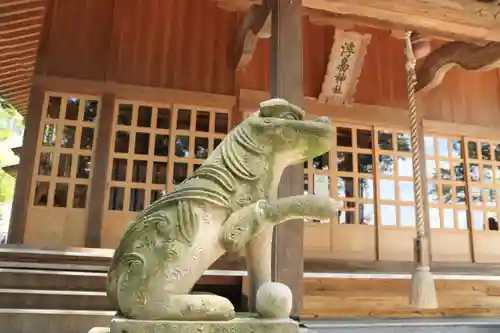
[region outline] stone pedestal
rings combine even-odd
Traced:
[[[241,316],[233,320],[224,322],[218,321],[151,321],[133,320],[117,317],[112,319],[110,327],[110,333],[299,333],[299,326],[298,322],[288,319],[264,319],[248,316]]]

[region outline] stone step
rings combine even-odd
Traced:
[[[93,291],[48,290],[32,289],[0,289],[0,308],[37,309],[83,310],[113,310],[110,305],[105,292]]]
[[[36,289],[47,290],[51,289],[56,290],[69,290],[92,291],[105,291],[105,285],[106,273],[102,272],[84,272],[49,270],[26,269],[8,268],[0,268],[0,288],[9,289]]]
[[[413,318],[411,319],[384,319],[372,320],[368,319],[348,320],[306,320],[301,323],[308,328],[303,332],[308,333],[342,333],[346,332],[359,333],[491,333],[500,331],[500,319],[480,318]]]
[[[86,311],[64,310],[21,309],[9,308],[7,309],[0,309],[0,332],[5,333],[88,333],[91,328],[98,327],[108,326],[115,312],[111,311]]]
[[[301,330],[301,333],[339,333],[343,332],[364,333],[461,333],[498,333],[500,328],[500,321],[493,319],[402,319],[398,320],[358,320],[342,321],[310,320],[303,322],[308,328]],[[61,332],[70,333],[88,333],[91,328],[108,326],[115,313],[111,311],[92,311],[25,309],[10,309],[0,309],[0,325],[2,333],[57,333]]]
[[[68,248],[63,250],[59,249],[36,248],[24,245],[14,245],[9,244],[0,246],[0,267],[5,268],[30,268],[35,269],[46,268],[58,270],[95,271],[101,271],[106,272],[113,254],[113,250],[109,249],[73,248]]]

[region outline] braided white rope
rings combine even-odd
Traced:
[[[424,224],[424,201],[422,187],[423,186],[421,170],[421,154],[419,136],[424,134],[419,131],[417,112],[416,95],[415,87],[417,83],[416,70],[415,71],[416,63],[411,40],[412,31],[406,31],[405,36],[405,52],[406,60],[407,82],[408,103],[410,122],[410,131],[412,150],[412,158],[414,181],[415,209],[416,219],[416,228],[417,236],[424,236],[425,231]]]

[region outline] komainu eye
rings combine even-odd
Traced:
[[[280,131],[280,135],[282,139],[290,144],[297,140],[297,134],[296,130],[290,127],[285,127],[287,128],[282,128]]]

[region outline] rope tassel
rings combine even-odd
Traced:
[[[412,275],[412,284],[410,301],[412,306],[421,309],[438,307],[434,280],[429,267],[428,239],[425,233],[426,228],[425,223],[425,199],[426,191],[422,177],[422,159],[426,156],[422,156],[421,145],[421,140],[423,133],[417,111],[416,94],[415,88],[417,83],[416,68],[416,61],[412,44],[412,32],[408,30],[405,34],[405,50],[406,62],[407,82],[408,102],[410,122],[410,131],[412,150],[412,159],[414,182],[415,210],[416,226],[415,253],[416,265],[415,270]]]

